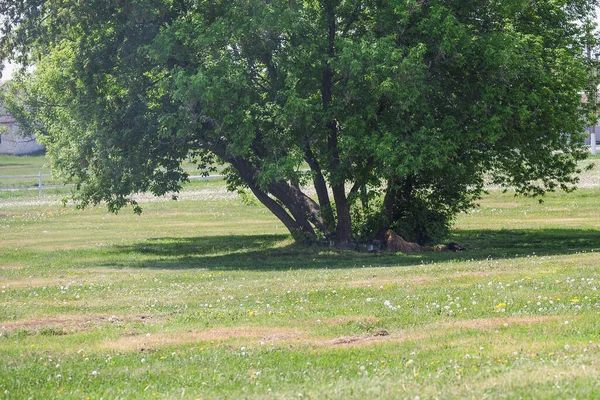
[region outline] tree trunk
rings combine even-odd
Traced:
[[[329,153],[331,172],[330,179],[337,213],[336,240],[338,246],[343,248],[351,246],[352,241],[352,227],[349,203],[345,191],[344,177],[340,173],[341,165],[340,154],[338,146],[338,124],[332,115],[327,123],[328,137],[327,145]],[[328,45],[327,52],[328,60],[333,60],[335,57],[335,39],[336,29],[335,8],[332,1],[325,1],[324,8],[328,30]],[[328,113],[333,99],[333,79],[334,73],[330,65],[326,64],[323,72],[322,83],[322,102],[324,110]]]
[[[298,210],[298,205],[294,204],[292,200],[285,196],[284,190],[280,189],[280,194],[287,201],[284,201],[274,194],[288,209],[292,214],[291,216],[278,202],[273,199],[264,191],[260,189],[256,183],[255,177],[256,173],[255,168],[246,160],[231,157],[228,161],[236,170],[241,178],[251,190],[258,200],[263,204],[284,224],[295,240],[303,242],[316,240],[316,235],[314,230],[308,221],[307,216]]]
[[[338,219],[336,227],[336,239],[338,247],[347,248],[352,244],[352,225],[350,213],[350,207],[345,194],[344,184],[342,184],[333,186],[334,199],[336,204],[336,210],[338,215]]]
[[[295,221],[282,206],[253,184],[245,182],[246,183],[258,200],[270,210],[286,227],[294,239],[299,242],[316,241],[316,236],[314,231],[309,224],[309,229]]]
[[[305,147],[305,158],[313,174],[313,182],[319,203],[323,221],[327,228],[326,237],[335,224],[335,217],[334,217],[326,182],[322,173],[322,171],[318,161],[315,156],[308,142]]]
[[[387,219],[387,224],[389,225],[393,219],[394,207],[395,201],[398,194],[398,190],[396,186],[395,178],[390,178],[387,186],[386,193],[384,199],[384,203],[385,215]],[[390,227],[387,225],[386,229]]]
[[[282,181],[268,184],[268,189],[270,193],[282,202],[295,219],[302,227],[305,232],[312,232],[312,236],[316,236],[314,231],[310,223],[311,221],[321,232],[326,228],[319,214],[319,206],[299,189]]]

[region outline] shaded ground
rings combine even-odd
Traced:
[[[180,238],[170,237],[149,239],[132,245],[117,246],[113,249],[120,253],[131,253],[153,256],[149,259],[140,261],[135,265],[128,264],[123,266],[134,266],[140,268],[181,269],[206,268],[216,270],[259,270],[304,269],[321,268],[326,265],[330,268],[344,268],[362,266],[417,265],[452,260],[463,261],[518,257],[562,255],[586,252],[600,251],[600,232],[593,229],[541,229],[537,230],[465,230],[455,232],[451,239],[466,247],[469,251],[459,252],[437,252],[414,254],[394,254],[384,253],[374,254],[345,251],[341,252],[325,247],[292,244],[278,247],[290,239],[287,235],[217,236],[190,237]],[[112,262],[105,266],[115,267]]]

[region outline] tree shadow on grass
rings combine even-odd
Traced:
[[[374,254],[349,251],[339,251],[327,247],[293,244],[288,235],[214,236],[174,238],[170,237],[151,239],[131,245],[114,247],[115,253],[134,255],[121,263],[117,259],[110,262],[111,267],[126,267],[170,269],[251,270],[278,270],[328,268],[333,269],[369,266],[405,266],[434,263],[454,260],[458,261],[524,257],[535,255],[540,256],[573,254],[585,251],[600,251],[600,230],[560,229],[543,229],[541,230],[475,230],[455,231],[451,239],[467,247],[468,251],[460,252],[431,252],[415,254],[398,254],[382,253]]]

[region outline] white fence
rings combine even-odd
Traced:
[[[72,184],[51,184],[44,186],[44,178],[52,177],[52,174],[43,174],[41,171],[36,175],[3,176],[0,176],[0,191],[36,190],[39,190],[39,196],[43,196],[43,189],[66,187],[72,187],[76,185]],[[31,179],[36,177],[37,181],[37,185],[13,186],[2,186],[2,180],[7,179],[7,180],[16,179]],[[189,176],[188,179],[193,180],[223,179],[225,175],[219,174],[214,175],[204,176],[201,175],[197,176]]]
[[[40,171],[37,175],[31,175],[9,176],[0,176],[0,180],[7,179],[26,179],[37,178],[38,182],[36,186],[28,186],[6,187],[0,187],[0,191],[30,190],[39,190],[39,195],[42,196],[43,192],[43,179],[46,177],[52,177],[52,174],[44,174]],[[52,187],[59,187],[64,185],[48,185],[47,188]]]

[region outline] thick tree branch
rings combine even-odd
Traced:
[[[327,143],[330,159],[331,183],[337,214],[336,239],[339,245],[343,247],[352,242],[352,232],[350,210],[349,204],[346,196],[344,178],[341,173],[341,157],[338,145],[338,123],[331,115],[329,120],[326,125],[328,133]],[[327,114],[330,110],[333,100],[333,82],[334,72],[329,62],[335,58],[336,16],[334,2],[330,0],[324,2],[324,10],[327,26],[327,58],[328,60],[323,72],[321,90],[323,108]]]
[[[258,199],[264,205],[281,221],[296,240],[306,241],[307,240],[314,240],[316,236],[311,226],[297,221],[276,201],[269,196],[265,191],[261,190],[256,183],[255,172],[249,162],[243,159],[234,157],[227,160],[236,170],[240,177]]]
[[[327,226],[331,226],[334,224],[335,220],[332,209],[326,182],[322,172],[321,167],[312,150],[308,141],[305,145],[305,160],[308,164],[312,172],[313,178],[313,182],[317,195],[321,210],[321,213],[324,221]]]

